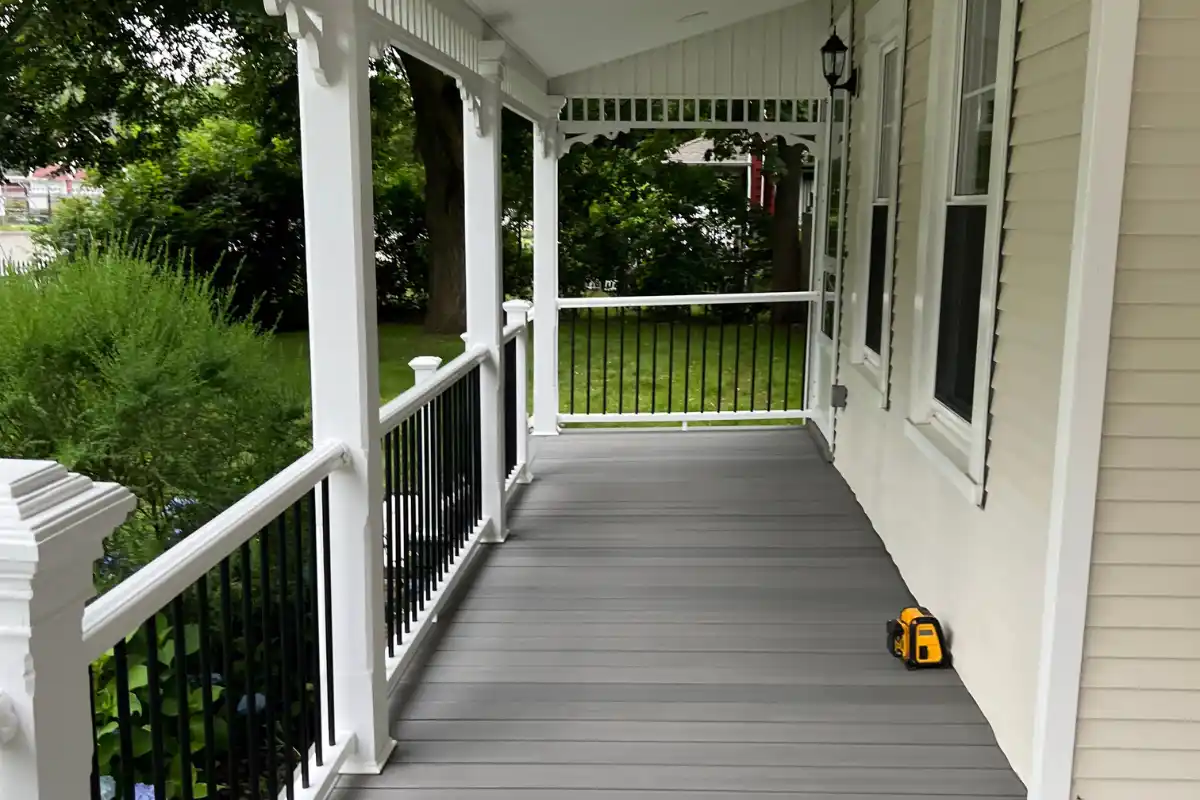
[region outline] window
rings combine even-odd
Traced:
[[[884,318],[884,297],[888,271],[892,199],[895,183],[894,147],[898,130],[899,115],[896,88],[899,52],[896,46],[883,53],[881,68],[880,99],[878,110],[879,125],[873,198],[871,211],[864,346],[878,358],[882,350]]]
[[[832,100],[832,140],[834,145],[831,149],[828,184],[827,189],[825,254],[831,258],[839,256],[838,250],[842,211],[842,156],[846,109],[846,102],[841,96]]]
[[[987,240],[988,204],[992,180],[990,174],[1000,32],[1001,0],[963,0],[961,51],[954,120],[955,142],[942,248],[942,261],[934,388],[934,399],[968,423],[973,419],[982,283]]]
[[[987,452],[990,386],[1000,256],[1017,22],[1021,7],[1019,0],[932,0],[934,21],[929,60],[928,117],[931,126],[925,138],[917,261],[918,278],[914,300],[914,340],[910,405],[905,433],[974,504],[982,503]]]

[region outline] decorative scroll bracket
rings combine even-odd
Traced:
[[[322,86],[330,86],[335,80],[339,62],[334,32],[328,29],[328,11],[322,3],[302,4],[296,0],[263,0],[266,13],[273,16],[283,16],[286,20],[289,35],[298,42],[304,42],[309,49],[310,60],[317,80]]]

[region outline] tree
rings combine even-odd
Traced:
[[[429,300],[425,317],[425,328],[431,332],[458,333],[466,330],[465,307],[465,246],[462,106],[455,80],[410,54],[402,52],[400,56],[411,92],[416,126],[416,145],[425,168],[425,221],[428,232]]]

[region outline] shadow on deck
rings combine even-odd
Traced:
[[[400,744],[384,775],[344,779],[336,800],[539,800],[543,798],[729,800],[762,794],[811,800],[877,800],[905,796],[999,800],[1026,796],[971,698],[953,671],[908,672],[885,652],[885,621],[911,600],[896,570],[849,489],[801,429],[569,435],[544,443],[535,466],[536,477],[511,521],[511,539],[490,553],[396,712],[393,733]]]

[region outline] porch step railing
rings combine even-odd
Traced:
[[[559,298],[559,422],[563,424],[596,423],[800,420],[809,418],[804,382],[808,305],[819,297],[815,291],[697,295]]]
[[[93,603],[92,564],[103,555],[103,539],[122,523],[137,501],[127,490],[69,473],[56,463],[0,459],[0,629],[10,633],[0,638],[0,797],[118,800],[274,797],[316,800],[329,796],[340,771],[357,768],[362,731],[386,723],[387,699],[483,541],[502,541],[504,508],[529,475],[525,395],[527,304],[510,307],[498,364],[485,345],[470,349],[442,367],[437,359],[415,359],[416,385],[379,410],[381,466],[376,492],[384,507],[376,565],[361,564],[362,597],[334,592],[338,551],[353,533],[337,529],[330,494],[364,474],[346,443],[323,442]],[[504,453],[482,453],[485,420],[501,417],[480,390],[485,368],[513,375],[505,404]],[[337,652],[338,632],[362,624],[362,609],[377,613],[380,629],[373,657]],[[505,460],[497,519],[485,507],[485,459]],[[343,668],[379,663],[382,681]],[[365,707],[382,716],[372,722],[361,719]],[[382,584],[368,578],[379,567]]]

